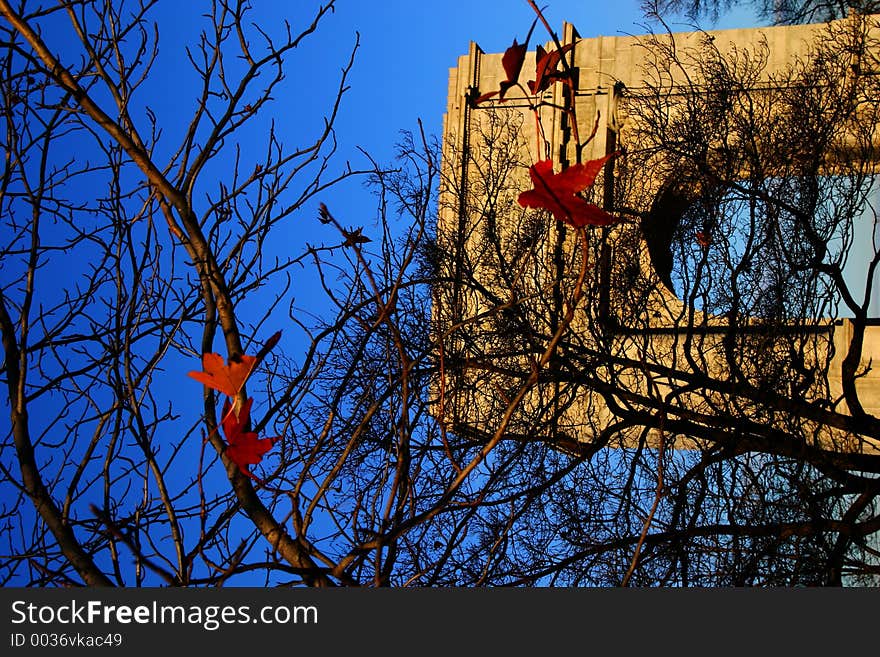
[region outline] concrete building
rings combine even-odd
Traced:
[[[878,150],[878,17],[852,17],[830,24],[583,39],[566,23],[558,43],[542,43],[544,51],[564,50],[558,80],[534,97],[525,84],[536,72],[536,51],[526,54],[518,86],[476,103],[508,78],[501,53],[487,55],[474,42],[450,72],[444,131],[445,185],[441,195],[437,238],[449,283],[435,295],[434,312],[443,345],[439,416],[454,429],[486,439],[505,421],[505,431],[577,451],[595,443],[628,446],[664,440],[686,449],[708,444],[665,427],[689,426],[702,436],[740,435],[719,418],[738,416],[779,430],[782,454],[804,447],[838,453],[880,454],[880,330],[877,281],[867,275],[880,250],[876,225],[880,199],[873,176]],[[619,224],[581,233],[515,203],[519,193],[530,188],[529,165],[550,158],[555,171],[620,150],[589,191],[591,201],[624,218]],[[832,268],[840,266],[848,287],[843,295],[832,276],[797,279],[809,258],[816,259],[816,247]],[[851,108],[828,135],[809,135],[810,120],[835,104]],[[778,272],[749,272],[750,263],[773,255],[790,262]],[[801,226],[799,211],[809,190],[821,228]],[[561,323],[572,325],[546,364],[540,359]],[[582,295],[572,309],[578,274],[583,272]],[[813,230],[821,232],[822,247],[809,243]],[[571,361],[582,365],[583,377],[569,370]],[[759,249],[751,244],[760,233],[767,243]],[[843,216],[859,200],[860,214]]]

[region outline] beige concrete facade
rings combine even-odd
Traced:
[[[708,41],[721,53],[759,53],[766,58],[760,78],[752,80],[753,89],[771,88],[798,57],[804,58],[826,25],[790,26],[659,35],[580,38],[572,25],[564,25],[561,44],[575,44],[566,56],[578,78],[573,95],[579,124],[573,128],[582,141],[596,126],[595,135],[581,155],[582,160],[594,159],[623,146],[631,160],[639,162],[641,174],[629,172],[631,182],[626,189],[617,189],[614,203],[646,212],[655,205],[674,168],[664,153],[654,153],[644,142],[644,126],[629,112],[629,98],[647,90],[662,90],[673,113],[677,96],[695,89],[686,56],[678,68],[656,65],[657,43],[675,48],[676,53],[695,52]],[[496,89],[505,77],[501,53],[486,54],[474,42],[450,72],[447,110],[444,121],[444,153],[448,176],[456,182],[443,191],[437,233],[446,236],[447,248],[472,253],[478,248],[476,236],[487,212],[475,213],[464,197],[480,193],[477,175],[495,166],[494,151],[507,138],[506,155],[515,154],[520,165],[503,174],[508,190],[495,196],[497,208],[513,208],[509,216],[491,209],[501,247],[515,249],[525,224],[521,214],[513,217],[515,194],[530,187],[525,166],[549,154],[557,168],[576,160],[573,129],[562,112],[549,106],[541,109],[543,144],[527,101],[512,90],[503,103],[495,99],[476,108],[471,101],[482,93]],[[725,319],[693,310],[665,285],[657,283],[644,239],[632,230],[616,228],[606,232],[594,230],[591,235],[591,259],[601,262],[600,242],[613,262],[637,262],[641,278],[651,281],[640,309],[640,331],[622,332],[614,338],[613,352],[658,372],[671,369],[679,374],[647,376],[633,369],[616,377],[632,394],[663,398],[685,385],[691,372],[726,376]],[[576,442],[588,443],[614,423],[617,415],[607,406],[603,392],[551,383],[536,385],[523,402],[524,413],[553,404],[560,394],[566,399],[563,409],[555,415],[552,431]],[[796,349],[808,366],[823,368],[828,376],[819,396],[843,410],[841,376],[844,357],[852,343],[853,321],[844,317],[818,320],[800,338],[779,340],[766,349]],[[444,404],[443,417],[456,427],[472,426],[490,435],[507,397],[470,373],[446,373],[471,384],[449,387]],[[498,312],[498,305],[486,301],[488,295],[454,291],[434,308],[442,332],[460,323],[479,325]],[[880,362],[880,322],[870,322],[865,331],[860,365],[864,371],[855,384],[864,410],[874,418],[880,417],[880,375],[875,364]],[[880,441],[826,427],[820,415],[799,418],[798,431],[810,437],[811,445],[827,449],[880,454]],[[547,265],[535,287],[538,297],[552,289],[553,244],[563,243],[573,250],[572,231],[561,235],[554,221],[535,253]],[[701,391],[693,397],[694,412],[710,415],[708,408],[732,403],[723,392]],[[827,172],[852,159],[857,149],[844,140],[824,164]],[[543,96],[552,107],[567,103],[565,85],[556,83]],[[500,300],[509,294],[485,266],[486,287],[494,287]],[[572,328],[586,335],[591,332],[590,315],[577,317]],[[535,65],[534,49],[528,53],[521,76],[527,81]],[[612,440],[627,446],[640,438],[638,432],[622,433]],[[867,17],[866,28],[880,39],[876,17]],[[526,359],[514,357],[504,360],[511,367],[528,367]],[[602,204],[601,182],[596,185],[594,200]],[[474,265],[471,275],[480,280],[482,265]],[[741,413],[749,414],[748,404],[733,403]],[[869,140],[880,143],[874,123]],[[700,446],[677,438],[677,446]],[[513,429],[524,432],[531,430],[514,422]],[[763,414],[756,421],[775,422]],[[470,345],[471,353],[478,353],[481,347]],[[792,421],[780,416],[780,425]],[[876,222],[874,215],[861,220]],[[624,158],[617,167],[628,167]]]

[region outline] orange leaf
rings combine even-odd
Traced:
[[[203,358],[203,371],[190,371],[188,375],[206,386],[217,390],[230,397],[234,397],[239,391],[250,374],[257,358],[243,354],[230,360],[228,365],[224,365],[222,355],[214,353],[204,353]]]
[[[556,219],[576,227],[591,225],[605,226],[615,223],[620,220],[577,194],[593,184],[604,163],[620,153],[615,152],[598,159],[571,166],[557,174],[553,173],[552,160],[539,161],[528,169],[535,189],[520,193],[518,201],[522,207],[542,208],[550,211]]]

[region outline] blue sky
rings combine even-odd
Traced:
[[[362,148],[382,164],[390,163],[401,130],[416,130],[421,119],[427,134],[440,136],[450,70],[474,39],[485,52],[503,52],[517,36],[522,42],[535,16],[526,0],[337,0],[335,12],[325,17],[316,32],[287,57],[287,79],[275,90],[274,101],[241,133],[242,141],[254,158],[262,157],[268,121],[274,118],[287,147],[309,143],[321,127],[339,83],[339,75],[359,34],[360,44],[336,124],[337,170],[342,170],[348,160],[354,168],[366,166]],[[161,1],[152,16],[160,28],[160,53],[140,99],[159,115],[164,137],[157,152],[161,155],[174,151],[194,109],[199,84],[184,50],[197,42],[198,33],[209,25],[203,14],[206,3]],[[572,22],[583,37],[645,33],[645,22],[639,0],[600,2],[593,0],[545,0],[545,14],[552,27],[560,32],[564,21]],[[252,0],[249,18],[262,29],[279,36],[285,19],[295,32],[305,28],[321,3],[317,0]],[[376,208],[357,180],[330,196],[335,203],[345,200],[342,223],[358,225],[373,216]],[[755,18],[746,12],[737,12],[705,28],[754,26]],[[315,222],[294,220],[297,245],[321,234],[312,232]],[[538,25],[531,44],[547,41],[549,36]],[[675,29],[691,29],[682,22],[672,24]],[[223,161],[213,176],[223,177]]]
[[[288,77],[276,96],[277,114],[304,133],[318,125],[337,86],[339,70],[347,61],[358,33],[360,45],[337,126],[342,155],[356,156],[358,145],[380,158],[391,151],[400,129],[414,129],[421,118],[427,131],[439,135],[446,97],[449,68],[455,66],[457,57],[467,53],[469,41],[475,40],[485,52],[502,52],[516,36],[523,39],[535,15],[525,0],[337,0],[335,13],[325,17],[318,30],[288,57]],[[163,106],[185,119],[188,100],[199,91],[191,86],[195,79],[183,48],[194,43],[199,31],[207,26],[201,4],[162,1],[153,15],[160,27],[160,54],[151,83],[151,104]],[[641,0],[602,2],[591,0],[547,0],[545,14],[552,27],[560,31],[564,20],[573,23],[583,37],[645,33]],[[295,31],[305,26],[321,3],[316,0],[254,0],[249,17],[263,29],[276,31],[286,19]],[[706,24],[705,28],[752,26],[756,21],[750,14],[741,11],[725,16],[718,25]],[[532,44],[549,40],[545,32],[538,26]],[[164,127],[173,136],[173,114]],[[684,30],[690,27],[680,22],[673,26]]]
[[[272,112],[279,116],[289,140],[305,139],[318,128],[338,86],[339,72],[348,59],[357,35],[361,41],[336,125],[339,170],[349,161],[355,169],[367,163],[359,149],[364,149],[381,164],[390,164],[401,130],[416,131],[420,119],[427,134],[440,136],[447,97],[449,68],[456,66],[458,56],[465,54],[472,39],[486,52],[503,52],[516,36],[522,41],[536,15],[525,0],[338,0],[335,13],[325,18],[318,31],[289,58],[289,76]],[[640,0],[597,2],[593,0],[549,0],[544,4],[546,17],[553,28],[560,31],[564,21],[572,22],[584,38],[644,33],[646,29]],[[369,227],[376,214],[376,204],[359,180],[352,180],[314,202],[285,226],[294,248],[336,237],[314,220],[319,202],[325,201],[344,225]],[[319,3],[315,0],[297,0],[296,4],[278,0],[254,1],[253,19],[268,29],[287,17],[295,28],[312,15]],[[178,15],[162,27],[166,32],[162,57],[175,58],[185,39],[191,39],[201,18],[195,9],[188,18]],[[756,19],[746,12],[736,12],[705,28],[753,26]],[[539,24],[532,39],[532,44],[550,40]],[[309,289],[296,295],[299,302],[307,300]],[[691,29],[686,23],[672,23],[674,29]]]

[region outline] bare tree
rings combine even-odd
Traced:
[[[339,218],[324,192],[333,184],[359,172],[333,165],[335,117],[351,62],[344,69],[322,131],[293,150],[271,120],[273,95],[297,46],[317,33],[333,2],[275,33],[249,22],[247,3],[217,1],[186,53],[199,82],[191,116],[158,117],[138,92],[151,79],[160,29],[150,18],[155,3],[69,2],[52,9],[4,3],[4,119],[6,127],[2,204],[7,233],[0,319],[11,424],[3,439],[3,582],[33,585],[218,585],[228,581],[315,585],[401,585],[475,581],[473,573],[457,573],[463,549],[473,550],[470,522],[495,480],[485,477],[490,447],[448,435],[432,414],[438,348],[431,327],[431,290],[439,265],[432,238],[439,174],[438,147],[420,133],[403,142],[395,168],[370,165],[379,218]],[[328,241],[291,255],[271,238],[291,219],[325,226]],[[304,285],[325,291],[326,303],[310,309],[297,307],[291,288]],[[82,57],[58,45],[65,29],[78,36]],[[263,125],[263,146],[255,151],[249,128]],[[204,389],[185,375],[203,365]],[[281,342],[266,327],[288,326]],[[180,140],[169,145],[162,131]]]
[[[246,2],[216,1],[186,54],[199,83],[189,115],[157,116],[144,96],[163,26],[151,18],[155,2],[75,1],[48,8],[0,0],[3,40],[2,107],[5,155],[0,194],[4,231],[0,315],[10,422],[2,440],[2,582],[37,586],[262,583],[267,585],[380,586],[837,584],[877,575],[878,457],[850,447],[880,434],[858,382],[866,369],[858,341],[870,327],[867,286],[857,289],[840,275],[871,183],[878,92],[868,33],[855,22],[831,32],[769,92],[749,84],[762,68],[760,52],[731,58],[706,41],[698,53],[671,49],[663,38],[645,40],[656,56],[656,85],[625,98],[636,134],[587,202],[621,220],[611,228],[574,227],[516,201],[529,184],[522,114],[490,99],[474,110],[482,116],[466,150],[442,149],[421,131],[403,137],[395,162],[365,165],[377,203],[361,216],[345,216],[326,190],[358,172],[335,162],[334,120],[353,60],[347,60],[322,127],[298,146],[272,120],[274,95],[304,40],[318,38],[333,1],[272,30],[250,23]],[[640,172],[662,162],[672,239],[647,241],[671,264],[663,277],[637,266],[635,254],[663,212]],[[843,306],[852,318],[840,394],[835,394],[829,346],[840,334],[835,314]],[[286,223],[310,222],[327,237],[320,245],[277,248]],[[700,65],[670,113],[664,77],[693,55]],[[565,102],[540,111],[567,113],[579,144],[588,144],[595,121]],[[675,324],[659,332],[651,314],[657,299],[667,299]],[[293,292],[307,285],[324,292],[321,304],[303,308]],[[566,84],[566,61],[559,57],[545,84]],[[838,158],[834,176],[826,175],[827,156],[843,148],[859,157]],[[462,224],[435,224],[438,211],[462,218]],[[65,32],[78,38],[76,54],[59,41]],[[587,166],[578,146],[569,165]],[[860,67],[839,70],[858,53]]]
[[[735,6],[751,6],[757,9],[760,16],[777,24],[792,24],[818,22],[825,22],[845,17],[852,11],[864,14],[872,14],[880,12],[880,4],[875,0],[664,0],[658,3],[652,0],[644,3],[646,9],[651,12],[656,5],[663,14],[674,13],[684,14],[694,21],[707,16],[714,20]]]
[[[353,172],[328,168],[335,147],[333,125],[351,62],[344,69],[323,129],[290,149],[274,123],[267,121],[262,146],[245,148],[244,130],[272,111],[273,93],[284,78],[287,59],[333,9],[333,1],[271,33],[248,22],[246,2],[213,2],[202,31],[184,53],[198,81],[190,116],[157,119],[142,88],[154,77],[160,27],[150,18],[157,2],[65,2],[54,8],[2,2],[4,165],[1,194],[4,220],[4,279],[0,309],[11,425],[4,438],[5,581],[136,585],[156,576],[175,584],[223,580],[250,551],[254,536],[261,536],[288,568],[315,584],[326,580],[304,546],[292,540],[283,523],[236,468],[228,469],[227,495],[218,494],[215,471],[229,465],[217,427],[214,392],[206,388],[201,422],[195,422],[177,378],[198,367],[198,354],[213,351],[219,330],[221,350],[234,357],[249,348],[276,307],[300,258],[274,255],[264,248],[270,233],[336,180]],[[253,536],[229,529],[242,512],[248,518]],[[278,287],[267,297],[258,291],[270,284]],[[213,168],[218,161],[228,169],[221,175]]]

